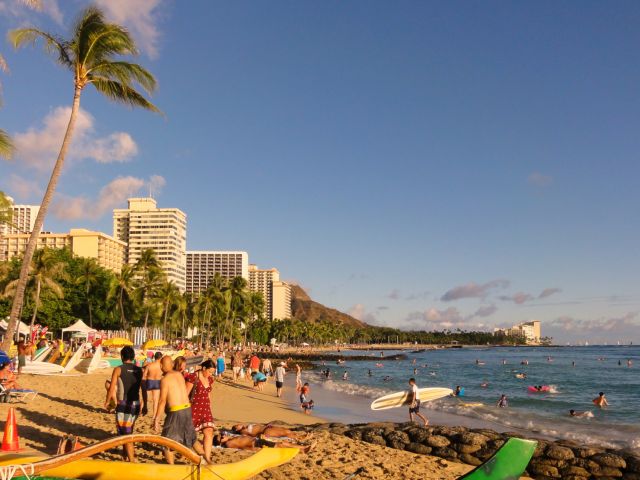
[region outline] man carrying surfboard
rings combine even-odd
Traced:
[[[409,391],[409,411],[410,421],[413,422],[414,420],[414,414],[418,417],[423,420],[425,426],[427,426],[429,422],[428,419],[419,413],[420,407],[420,401],[418,398],[418,388],[416,382],[414,378],[410,378],[409,381],[410,388]]]

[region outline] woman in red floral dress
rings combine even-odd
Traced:
[[[215,366],[212,360],[208,359],[201,364],[202,369],[186,376],[187,387],[187,391],[191,399],[192,419],[196,432],[202,431],[204,436],[203,446],[206,461],[210,463],[212,450],[213,436],[215,425],[211,410],[210,395],[214,381]]]

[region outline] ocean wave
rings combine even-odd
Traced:
[[[356,395],[374,399],[394,392],[383,388],[360,385],[351,383],[344,381],[325,380],[319,384],[325,389],[343,393],[350,395]]]

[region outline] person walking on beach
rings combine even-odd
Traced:
[[[146,390],[148,400],[150,393],[150,398],[153,402],[153,417],[156,417],[160,391],[160,383],[163,373],[160,365],[160,361],[163,356],[161,352],[156,352],[153,357],[153,361],[143,368],[142,387]]]
[[[418,417],[423,421],[425,426],[427,426],[429,422],[427,418],[420,414],[420,401],[418,397],[418,388],[416,382],[414,378],[410,378],[409,381],[410,388],[409,391],[409,413],[410,421],[413,422],[414,420],[414,414]]]
[[[121,351],[122,366],[114,368],[105,399],[105,409],[109,410],[111,400],[118,400],[115,410],[117,435],[128,435],[133,433],[134,426],[143,406],[140,393],[143,373],[141,368],[133,363],[135,359],[135,350],[130,346],[124,346]],[[123,456],[131,462],[135,461],[134,445],[130,443],[123,446]],[[144,391],[142,399],[144,401]]]
[[[241,350],[236,350],[233,354],[231,359],[231,363],[233,376],[233,382],[237,382],[241,370],[243,366],[243,356]]]
[[[204,437],[203,442],[204,457],[207,462],[211,464],[211,456],[214,430],[215,425],[211,410],[210,397],[212,386],[215,380],[214,375],[216,368],[211,358],[201,363],[201,370],[187,376],[186,380],[187,384],[187,392],[192,401],[191,405],[193,426],[194,426],[196,433],[201,431]]]
[[[30,343],[26,343],[22,336],[17,344],[18,360],[18,372],[19,376],[22,372],[22,368],[26,365],[26,356],[32,353],[32,348]]]
[[[299,393],[302,387],[301,372],[301,368],[299,364],[296,364],[296,391]]]
[[[220,351],[218,354],[216,362],[216,372],[218,377],[222,378],[222,376],[225,370],[225,361],[224,352]]]
[[[249,363],[250,373],[257,372],[259,371],[260,361],[258,357],[255,352],[254,352],[251,357]]]
[[[594,398],[592,401],[595,405],[601,408],[605,407],[609,405],[604,392],[599,392],[598,397]]]
[[[285,362],[280,362],[277,368],[276,366],[274,377],[275,376],[276,391],[277,397],[281,397],[282,392],[284,384],[284,378],[286,373],[285,366]]]
[[[262,363],[262,371],[263,373],[267,378],[273,374],[273,370],[272,363],[269,359],[264,359]]]
[[[166,411],[166,415],[162,431],[162,436],[178,442],[189,448],[193,448],[198,454],[203,455],[204,451],[197,439],[197,435],[193,425],[191,408],[185,380],[182,374],[173,370],[173,362],[170,356],[164,356],[161,361],[161,365],[164,375],[161,383],[158,415],[153,420],[154,430],[160,433],[160,418],[161,412]],[[174,452],[165,447],[164,454],[167,463],[173,464],[175,459]]]

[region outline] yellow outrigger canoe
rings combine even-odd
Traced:
[[[249,479],[263,471],[290,462],[300,451],[295,448],[264,448],[248,458],[230,464],[206,465],[199,463],[191,465],[176,465],[141,463],[132,463],[116,461],[92,460],[87,457],[108,449],[131,442],[147,442],[159,444],[171,448],[192,461],[199,462],[200,458],[194,452],[179,444],[158,436],[138,434],[111,439],[70,453],[54,457],[37,456],[14,453],[0,456],[0,472],[11,475],[2,478],[36,477],[54,477],[87,480],[123,480],[129,478],[140,480],[238,480]]]

